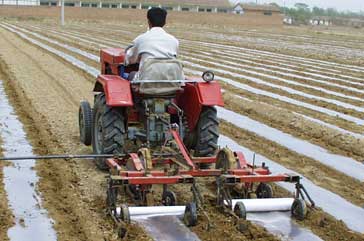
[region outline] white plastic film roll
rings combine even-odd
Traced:
[[[282,211],[287,211],[291,210],[292,205],[295,199],[291,198],[272,198],[268,199],[234,199],[233,198],[232,203],[233,210],[237,202],[242,202],[246,208],[246,212],[261,212]]]
[[[180,216],[178,215],[183,215],[185,211],[185,206],[140,206],[136,207],[129,207],[129,211],[131,219],[133,219],[133,217],[144,216],[149,216],[147,217],[154,216],[173,215]],[[117,208],[117,214],[120,214],[120,208]]]

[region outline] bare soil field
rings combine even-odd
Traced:
[[[214,70],[225,91],[225,108],[288,135],[292,138],[304,141],[335,158],[350,158],[348,165],[364,162],[364,97],[364,65],[363,46],[357,43],[364,40],[364,31],[358,30],[356,35],[349,29],[315,29],[304,27],[286,27],[266,29],[253,26],[247,27],[237,16],[223,15],[196,15],[192,13],[170,13],[167,30],[179,38],[186,73],[195,75],[206,69]],[[38,154],[59,153],[91,154],[91,149],[81,145],[79,141],[77,116],[79,101],[85,98],[91,102],[94,77],[54,54],[14,33],[10,29],[82,61],[86,65],[99,69],[97,58],[101,47],[125,47],[135,37],[146,30],[145,11],[66,8],[67,25],[61,28],[57,22],[59,8],[12,8],[0,7],[0,65],[7,93],[26,129],[29,139]],[[55,222],[58,240],[117,240],[113,224],[105,212],[105,174],[98,170],[91,161],[50,160],[37,162],[37,172],[40,177],[38,187],[50,216]],[[334,165],[328,165],[313,157],[271,140],[269,136],[258,135],[255,129],[246,130],[222,117],[221,132],[243,146],[274,161],[304,176],[317,186],[335,194],[356,207],[364,206],[364,180],[343,171]],[[260,226],[247,222],[247,230],[240,234],[231,218],[222,214],[214,208],[214,190],[203,182],[207,210],[214,221],[214,230],[206,230],[207,221],[202,216],[198,225],[191,229],[203,240],[275,240],[279,239]],[[321,206],[310,211],[307,219],[297,225],[308,229],[323,240],[364,240],[364,230],[354,230],[343,217],[343,221]],[[0,239],[6,236],[6,231],[13,221],[7,207],[4,190],[0,184]],[[125,240],[151,240],[143,229],[133,224]],[[280,186],[274,186],[277,197],[291,194]],[[177,195],[189,191],[176,186]]]

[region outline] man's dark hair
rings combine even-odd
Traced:
[[[158,7],[154,7],[150,9],[149,9],[147,13],[147,17],[153,27],[162,27],[164,26],[166,22],[167,12],[166,10]]]

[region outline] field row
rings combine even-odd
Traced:
[[[83,61],[73,61],[71,62],[76,63],[78,62],[78,67],[82,67],[81,66],[85,67],[87,65],[80,63]],[[63,48],[66,46],[61,47],[65,50],[63,51],[69,51],[73,52],[68,48]],[[89,65],[86,69],[85,68],[83,69],[87,70],[93,69],[93,67],[92,69]],[[248,127],[244,127],[243,123],[241,127],[239,126],[241,128],[246,128]],[[237,117],[239,118],[240,121],[242,117],[241,116]],[[68,56],[68,59],[72,59],[73,58],[69,58],[72,56]],[[264,137],[264,138],[268,138],[269,140],[269,137],[265,136]],[[51,51],[53,52],[57,54],[56,51]],[[353,161],[353,163],[358,163],[355,161]],[[229,115],[229,117],[233,116],[234,115]],[[91,57],[90,59],[91,61],[93,57]],[[251,128],[248,128],[248,130],[251,130]],[[237,122],[234,121],[235,125]],[[358,187],[360,190],[360,185]],[[53,44],[55,44],[54,41]],[[59,44],[58,47],[60,47]],[[307,149],[310,150],[310,148]],[[96,61],[95,64],[96,66]],[[227,121],[229,121],[228,119]],[[342,158],[341,156],[340,158]],[[353,167],[352,169],[354,169]],[[43,40],[44,42],[44,39]]]

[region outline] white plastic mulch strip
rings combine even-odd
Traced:
[[[6,24],[9,26],[18,30],[34,36],[40,39],[56,45],[69,50],[87,58],[91,59],[98,62],[100,61],[100,57],[89,53],[85,51],[79,49],[69,45],[61,43],[55,40],[45,37],[41,35],[27,30],[23,28],[20,28],[14,25]]]
[[[271,82],[267,81],[257,78],[240,74],[234,73],[229,71],[218,69],[214,69],[214,71],[213,72],[222,74],[226,74],[238,79],[247,80],[251,81],[255,83],[260,84],[279,89],[280,90],[286,91],[288,94],[292,94],[315,100],[317,100],[329,103],[349,109],[352,109],[360,112],[364,112],[364,108],[360,107],[340,101],[323,97],[313,95],[300,91],[284,86],[271,83]],[[187,65],[200,69],[206,69],[206,66],[185,61],[182,61]],[[236,69],[229,66],[220,64],[220,66],[231,69]],[[277,79],[279,77],[275,77],[269,76],[269,78],[273,79]],[[201,62],[205,62],[202,59]]]
[[[314,86],[310,84],[305,84],[289,79],[296,78],[310,82],[315,82],[329,86],[337,87],[346,90],[358,93],[364,95],[364,90],[359,89],[338,84],[326,81],[311,78],[285,72],[278,71],[261,67],[257,67],[246,64],[238,64],[232,61],[222,60],[218,62],[213,62],[214,57],[209,57],[205,55],[203,60],[196,58],[200,55],[188,53],[188,56],[183,56],[184,59],[188,59],[203,63],[215,65],[219,67],[223,67],[228,69],[241,71],[261,77],[270,78],[270,79],[293,85],[309,88],[324,92],[328,94],[350,99],[354,100],[363,101],[363,98],[356,97],[349,95],[343,94],[340,92],[335,91],[331,91],[321,87]],[[277,77],[271,74],[281,75],[286,78]],[[268,72],[270,74],[263,73],[261,71]],[[254,70],[243,69],[246,68],[252,69]],[[210,59],[212,61],[206,61]],[[189,57],[194,56],[196,57]]]
[[[258,165],[264,162],[274,174],[283,173],[287,173],[302,176],[301,182],[314,200],[317,206],[321,208],[326,212],[335,217],[336,219],[341,220],[351,229],[358,232],[364,232],[364,222],[361,221],[364,216],[364,209],[349,202],[338,195],[316,185],[300,174],[284,167],[265,157],[260,155],[256,155],[255,162]],[[241,151],[248,161],[253,160],[254,152],[240,145],[226,136],[220,135],[219,141],[219,145],[228,147],[235,151]],[[280,182],[277,184],[291,192],[295,192],[295,186],[289,183]]]
[[[364,90],[362,91],[355,88],[344,86],[337,84],[318,80],[307,77],[299,76],[301,75],[290,74],[286,72],[282,72],[271,70],[271,69],[248,66],[251,68],[259,70],[263,69],[275,73],[282,74],[286,75],[290,77],[301,78],[305,80],[308,80],[326,84],[354,91],[358,91],[360,93],[364,93]],[[318,87],[314,87],[296,82],[287,80],[282,80],[273,76],[274,79],[301,86],[309,88],[313,88],[317,90],[325,92],[329,94],[336,95],[340,97],[356,100],[362,101],[362,99],[357,97],[353,97],[336,92],[327,90],[323,88]],[[77,34],[73,33],[72,34],[68,33],[68,34],[57,31],[49,30],[51,32],[57,34],[59,38],[61,34],[62,35],[73,38],[77,40],[82,41],[93,44],[96,44],[97,39],[93,38],[92,41],[85,39],[86,35]],[[114,41],[111,39],[105,39],[109,43],[113,43],[118,45],[122,44],[127,45],[127,43],[122,42],[118,41]],[[219,63],[224,62],[229,63],[229,64],[234,62],[224,61],[226,60],[220,60]],[[97,43],[101,47],[109,47],[101,43]],[[32,26],[37,29],[42,30],[41,28]],[[255,63],[252,61],[244,61],[250,63]],[[193,55],[192,53],[188,53],[188,55]],[[271,77],[270,75],[266,75],[266,77]],[[208,52],[204,54],[210,55]],[[258,71],[253,73],[258,74]],[[275,66],[276,69],[280,67]],[[343,79],[338,81],[344,81]],[[330,80],[334,78],[329,78]],[[323,76],[327,78],[329,77]],[[214,64],[213,62],[210,63]],[[206,62],[209,63],[211,62]]]
[[[92,67],[72,56],[64,53],[63,52],[53,48],[36,40],[29,37],[25,34],[17,31],[3,24],[0,24],[2,27],[18,35],[22,38],[27,40],[32,43],[62,58],[69,62],[75,66],[85,71],[95,77],[97,77],[100,72],[98,69]]]
[[[0,180],[4,182],[5,192],[6,190],[8,202],[14,216],[15,222],[14,226],[7,230],[7,235],[11,241],[22,241],[26,240],[33,241],[53,241],[57,240],[56,232],[53,228],[54,221],[48,217],[48,213],[42,206],[40,197],[36,189],[36,186],[39,179],[34,169],[36,164],[36,160],[28,160],[26,161],[9,161],[11,165],[3,167],[3,172],[4,180]],[[1,79],[0,81],[0,137],[2,141],[2,148],[4,156],[11,157],[22,155],[33,156],[33,151],[32,147],[28,141],[22,125],[15,114],[13,109],[8,100]]]
[[[97,76],[100,72],[96,69],[92,67],[88,66],[83,62],[75,58],[60,51],[53,49],[50,47],[39,42],[38,43],[42,45],[41,46],[49,51],[52,50],[52,51],[50,52],[55,51],[54,53],[69,61],[78,67],[80,66],[80,68],[86,71],[92,75],[95,76]],[[19,34],[22,38],[23,36],[29,40],[32,40],[31,42],[35,43],[38,41],[34,40],[25,35],[26,34],[19,33],[13,30],[10,30]],[[320,147],[310,144],[311,143],[306,143],[309,144],[313,147]],[[344,173],[348,174],[349,173],[344,172]],[[282,134],[286,134],[284,133],[282,132]],[[359,164],[359,163],[355,161],[355,162]],[[36,42],[34,42],[33,41],[36,41]],[[364,171],[363,174],[364,176]]]
[[[345,134],[348,134],[356,138],[363,138],[363,135],[351,132],[343,129],[331,124],[321,121],[317,119],[306,116],[301,114],[295,113],[296,114],[302,116],[302,117],[314,122],[316,122],[322,125],[324,125],[330,128],[335,129]],[[100,45],[98,46],[100,47],[109,47],[102,44],[98,44],[98,43],[92,41],[86,40],[83,38],[76,36],[55,31],[50,31],[59,35],[63,35],[67,37],[72,37],[80,41],[83,41],[87,43]],[[43,29],[36,27],[35,27],[34,28],[41,30]],[[243,97],[237,96],[238,98],[242,98]],[[250,100],[245,98],[245,100],[252,101]],[[95,38],[94,41],[96,40]]]
[[[344,129],[326,122],[304,115],[300,113],[295,112],[291,112],[294,114],[308,120],[308,121],[315,122],[318,124],[322,125],[327,127],[338,131],[342,133],[342,134],[349,135],[353,137],[358,139],[362,139],[364,138],[364,134],[355,133]],[[253,102],[253,101],[253,100],[234,94],[233,96],[237,98],[242,99],[246,101]],[[255,103],[264,104],[264,105],[268,105],[270,104],[260,102],[258,101],[254,101]],[[285,109],[279,107],[275,107],[275,106],[273,107],[281,110],[284,111]]]
[[[188,40],[184,39],[182,42],[199,45],[197,44],[199,44],[207,46],[211,46],[217,48],[224,49],[228,48],[229,49],[233,49],[239,51],[243,51],[254,54],[259,55],[276,58],[279,59],[283,58],[286,59],[291,59],[291,61],[296,60],[300,61],[304,63],[308,63],[312,65],[317,64],[315,63],[325,66],[332,67],[336,67],[350,71],[358,72],[362,72],[364,71],[364,67],[356,66],[355,65],[341,64],[333,62],[326,61],[302,57],[294,56],[283,54],[276,53],[262,50],[251,49],[242,47],[238,47],[229,45],[213,43],[199,41],[193,40]]]
[[[319,198],[315,199],[318,206],[323,208],[327,212],[337,218],[343,220],[347,224],[349,228],[355,231],[359,231],[359,232],[364,230],[364,223],[360,222],[361,218],[364,214],[364,210],[352,204],[346,200],[335,194],[315,185],[307,179],[303,177],[302,182],[310,192],[312,196]],[[252,160],[252,152],[247,149],[240,146],[227,137],[221,136],[219,144],[224,146],[227,145],[234,150],[239,151],[243,151],[246,157],[250,157]],[[18,33],[10,28],[0,24],[0,25],[13,32],[17,34],[21,37],[53,53],[62,57],[63,56],[68,59],[73,59],[65,54],[59,51],[57,52],[51,49],[50,47],[32,39],[21,33]],[[295,173],[263,157],[258,156],[258,161],[264,162],[270,166],[273,172],[290,173]],[[286,183],[281,183],[280,185],[293,192],[296,189],[290,185]],[[74,65],[88,72],[88,68],[82,68],[83,64]],[[91,74],[93,72],[89,72]]]
[[[358,180],[364,182],[364,165],[358,161],[348,157],[331,153],[326,149],[303,140],[261,123],[251,119],[245,116],[217,106],[218,113],[218,117],[240,128],[254,133],[269,140],[279,144],[299,154],[306,156],[323,164]]]
[[[281,61],[274,61],[266,58],[262,59],[263,58],[256,57],[250,54],[241,53],[237,53],[233,51],[227,50],[224,53],[224,58],[232,60],[238,60],[247,63],[269,68],[283,70],[281,71],[297,72],[306,75],[314,77],[318,77],[324,79],[328,81],[333,80],[346,83],[360,86],[364,86],[364,82],[362,79],[346,75],[340,74],[327,68],[320,68],[320,70],[316,70],[314,66],[310,66],[302,65],[304,66],[296,65],[292,64],[294,63],[289,63]],[[207,54],[211,56],[220,54],[220,51],[213,49],[205,48],[210,52]],[[263,63],[258,62],[262,61]],[[354,81],[350,81],[350,79]]]
[[[232,123],[241,123],[241,118],[245,118],[246,120],[250,120],[252,127],[247,129],[254,130],[261,130],[258,128],[253,128],[255,127],[264,126],[273,130],[281,135],[274,136],[276,135],[268,136],[261,133],[260,135],[264,137],[274,141],[298,153],[305,155],[321,162],[326,165],[332,166],[336,169],[348,175],[358,179],[361,181],[364,179],[364,166],[358,162],[350,158],[341,156],[339,155],[331,154],[325,149],[305,141],[300,140],[278,130],[267,126],[258,122],[252,120],[248,118],[227,110],[220,108],[219,114],[223,111],[229,112],[229,115],[222,115],[222,118]],[[62,53],[61,57],[72,60],[72,63],[77,63],[77,66],[81,66],[85,67],[86,64],[78,60],[71,56],[65,54],[61,52]],[[299,145],[292,145],[292,140],[297,140],[293,143],[299,142],[301,144],[305,143],[303,147]],[[89,70],[90,66],[89,66],[83,69],[92,74]],[[280,138],[282,136],[283,136],[289,139],[286,141]],[[353,171],[349,171],[354,167],[358,167]],[[99,71],[95,69],[96,75],[99,74]],[[242,124],[238,126],[244,128]],[[50,48],[48,45],[46,49]]]
[[[355,123],[359,125],[364,125],[364,120],[348,115],[335,111],[325,108],[306,103],[287,97],[283,96],[263,90],[257,89],[246,84],[241,83],[221,76],[215,75],[217,80],[222,81],[235,87],[258,95],[262,95],[282,101],[291,104],[299,106],[319,112],[332,116],[339,118]],[[185,71],[195,75],[201,76],[201,71],[191,70],[193,69],[184,68]]]

